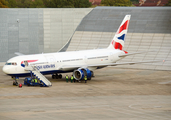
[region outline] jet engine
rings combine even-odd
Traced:
[[[76,70],[74,70],[73,75],[76,80],[83,80],[86,75],[87,77],[88,78],[86,79],[91,80],[92,74],[92,72],[87,68],[80,68]]]

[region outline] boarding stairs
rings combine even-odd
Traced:
[[[28,65],[30,66],[25,66],[25,70],[28,71],[29,71],[39,79],[41,83],[42,81],[43,85],[44,86],[48,86],[46,87],[52,86],[51,82],[43,75],[41,74],[39,70],[38,70],[36,66],[32,66]]]

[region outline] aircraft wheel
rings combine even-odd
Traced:
[[[43,87],[45,85],[42,83],[40,83],[40,87]]]
[[[58,75],[59,74],[55,75],[56,79],[60,78],[59,77]]]
[[[56,78],[55,75],[52,75],[52,79],[55,79]]]
[[[16,86],[18,86],[18,82],[16,82]]]
[[[62,75],[60,73],[59,75],[59,79],[62,79]]]
[[[94,77],[94,73],[95,72],[91,71],[91,75],[92,73],[91,77]]]
[[[16,83],[17,82],[13,81],[13,85],[16,85]]]

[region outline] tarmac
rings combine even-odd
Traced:
[[[94,71],[95,76],[91,80],[86,83],[83,80],[81,83],[77,82],[76,83],[66,82],[64,78],[62,79],[52,79],[50,74],[45,76],[52,82],[52,87],[42,87],[24,86],[21,88],[12,85],[13,80],[2,72],[2,67],[0,67],[0,120],[171,120],[171,71],[158,71],[148,70],[128,69],[124,69],[112,67],[108,67]],[[24,78],[20,78],[19,83],[23,83]],[[69,77],[72,73],[68,73]],[[62,74],[64,76],[67,74]]]

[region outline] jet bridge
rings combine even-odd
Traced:
[[[38,70],[36,66],[32,66],[28,65],[30,66],[25,66],[25,70],[28,71],[32,72],[30,73],[36,76],[40,81],[42,84],[43,82],[43,86],[47,87],[52,86],[51,82],[43,75],[41,74],[39,70]]]

